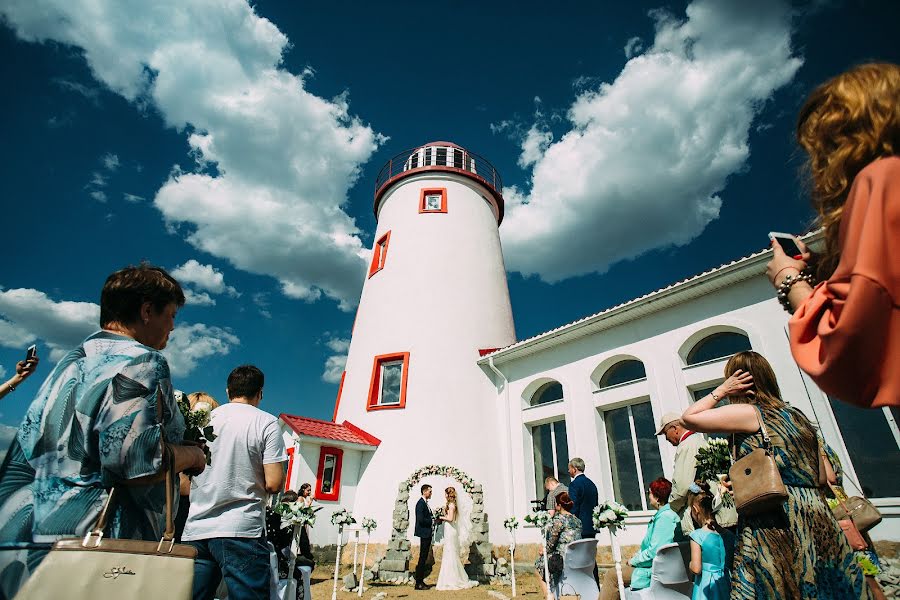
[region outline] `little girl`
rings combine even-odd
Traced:
[[[713,509],[713,496],[707,484],[701,484],[699,492],[691,503],[691,515],[697,528],[689,534],[691,551],[690,570],[695,574],[693,586],[692,600],[727,600],[730,595],[730,566],[735,537],[728,531],[721,528],[715,519]]]

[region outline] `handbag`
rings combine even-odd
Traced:
[[[850,497],[845,500],[845,494],[831,485],[832,491],[840,503],[832,509],[835,516],[839,521],[845,519],[851,519],[858,532],[866,532],[881,522],[882,516],[876,507],[866,498],[857,496]]]
[[[577,592],[571,584],[563,584],[561,587],[560,592],[558,596],[558,600],[581,600],[581,595],[577,593]],[[572,593],[566,593],[566,588],[570,589]]]
[[[173,471],[171,467],[166,472],[166,529],[160,542],[151,541],[103,538],[109,510],[117,489],[111,489],[94,527],[82,538],[61,539],[54,543],[46,557],[16,596],[16,600],[45,600],[49,598],[66,598],[70,600],[120,600],[124,598],[138,598],[144,600],[191,600],[196,548],[189,545],[176,544],[174,540],[173,503]]]
[[[736,456],[736,444],[732,439],[732,455],[733,463],[729,471],[729,476],[732,482],[735,506],[740,515],[747,516],[765,512],[781,506],[787,499],[787,492],[773,455],[771,441],[760,413],[757,407],[756,413],[763,439],[763,446],[755,449],[739,460],[734,460]]]

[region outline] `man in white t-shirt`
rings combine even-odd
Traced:
[[[265,539],[265,502],[267,494],[279,492],[284,482],[283,462],[287,460],[284,443],[276,417],[257,408],[263,395],[264,375],[258,368],[245,364],[234,369],[229,376],[227,386],[229,402],[211,412],[211,424],[217,437],[209,444],[212,464],[200,475],[193,479],[190,492],[191,505],[182,540],[198,549],[195,565],[193,600],[211,600],[221,579],[224,578],[231,600],[268,599],[270,591],[270,555]]]

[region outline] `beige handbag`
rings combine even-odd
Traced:
[[[33,575],[29,578],[16,596],[15,600],[45,600],[49,598],[64,598],[72,600],[118,600],[129,599],[154,600],[190,600],[192,595],[195,547],[174,543],[173,500],[173,473],[170,468],[166,474],[166,530],[160,542],[122,539],[104,539],[107,517],[116,489],[111,490],[94,528],[84,538],[62,539],[54,543],[50,551]]]
[[[859,496],[847,497],[841,491],[833,486],[831,486],[832,491],[840,503],[832,509],[835,516],[839,521],[845,519],[851,519],[856,528],[861,532],[866,532],[878,524],[882,521],[882,515],[874,505],[867,499]]]
[[[754,406],[763,438],[763,445],[742,458],[734,461],[729,471],[729,476],[732,482],[735,506],[738,513],[743,516],[753,515],[780,507],[787,499],[787,492],[773,455],[771,441],[758,409]],[[736,444],[732,439],[732,459],[736,457]]]

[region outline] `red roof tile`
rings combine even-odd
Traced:
[[[328,421],[282,413],[278,416],[292,429],[299,435],[329,440],[377,447],[380,443],[379,439],[347,421],[340,424]]]

